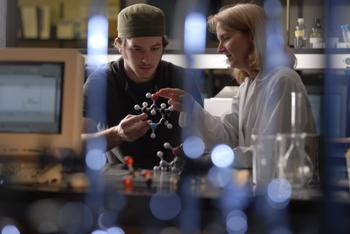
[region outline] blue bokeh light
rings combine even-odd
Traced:
[[[206,18],[203,14],[196,12],[195,12],[188,14],[185,20],[185,30],[184,39],[185,47],[185,51],[190,53],[193,52],[203,52],[205,48],[206,38]]]
[[[58,221],[59,225],[64,232],[69,233],[84,233],[92,227],[93,221],[93,216],[91,211],[89,207],[82,203],[78,202],[69,202],[64,205],[60,211],[59,215],[58,216]]]
[[[117,216],[115,212],[107,210],[98,215],[98,224],[99,228],[104,229],[113,225]]]
[[[234,183],[229,183],[224,189],[220,200],[221,204],[221,209],[226,213],[230,212],[232,210],[240,209],[244,209],[249,206],[251,195],[252,197],[251,191],[249,186],[239,186]]]
[[[215,166],[222,168],[224,167],[228,167],[233,163],[234,159],[234,153],[231,147],[227,145],[223,144],[219,144],[221,145],[218,145],[212,150],[211,155],[211,159]]]
[[[92,49],[93,50],[103,50],[107,48],[108,44],[108,22],[107,18],[101,15],[98,15],[91,17],[88,22],[88,48]]]
[[[90,64],[99,65],[103,64],[107,62],[107,56],[106,56],[108,48],[108,21],[106,17],[102,15],[95,15],[90,18],[88,22],[88,36],[87,40],[88,54],[88,63]]]
[[[226,225],[228,233],[244,233],[247,231],[248,227],[247,222],[247,218],[245,214],[240,210],[233,210],[227,215],[226,220]]]
[[[274,228],[271,232],[271,234],[292,234],[291,230],[290,230],[286,227],[278,227]]]
[[[106,234],[108,233],[102,230],[93,230],[95,231],[91,232],[91,234]]]
[[[96,149],[91,149],[93,150],[89,150],[86,156],[85,160],[86,164],[90,169],[95,170],[100,170],[106,165],[107,161],[105,154],[102,150]]]
[[[267,194],[268,200],[273,207],[278,208],[283,208],[288,204],[292,194],[292,187],[290,183],[287,180],[283,179],[273,179],[269,184],[267,190]]]
[[[169,220],[174,218],[180,213],[181,209],[181,201],[177,194],[173,193],[166,194],[160,193],[156,193],[151,197],[150,202],[150,209],[153,215],[157,218],[161,220]]]
[[[108,228],[106,232],[108,233],[106,234],[125,234],[124,230],[119,227],[110,227],[112,228]]]
[[[287,55],[285,49],[285,44],[284,40],[282,27],[280,23],[281,19],[282,11],[282,6],[279,0],[268,0],[264,2],[264,9],[266,13],[267,17],[266,32],[266,46],[267,44],[266,52],[264,56],[266,61],[265,66],[270,69],[278,66],[285,65],[289,66],[290,60]],[[271,56],[271,51],[273,51],[273,56]]]
[[[186,155],[187,156],[192,159],[196,159],[202,156],[204,152],[205,148],[204,142],[203,141],[200,137],[196,136],[191,136],[187,138],[186,138],[183,144],[183,150]]]
[[[39,233],[53,233],[58,232],[58,230],[57,217],[62,205],[56,200],[54,199],[41,199],[31,204],[31,205],[28,210],[27,216],[31,223],[36,228]]]
[[[282,12],[282,5],[280,1],[281,0],[267,0],[265,1],[264,2],[264,8],[267,15],[271,18],[276,18],[281,16]]]
[[[16,226],[12,225],[7,225],[3,227],[1,231],[1,234],[20,234],[20,232]]]
[[[219,168],[215,166],[214,166],[209,170],[208,175],[208,179],[214,186],[219,187],[224,187],[228,185],[232,180],[232,172],[230,169],[226,168]]]

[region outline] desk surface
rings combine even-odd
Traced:
[[[267,224],[261,221],[261,212],[267,212],[262,215],[278,214],[274,221],[268,221],[278,225],[282,222],[279,215],[283,213],[291,230],[297,232],[318,233],[320,229],[321,217],[323,206],[323,197],[318,186],[312,186],[292,193],[291,199],[276,206],[271,205],[268,200],[266,194],[255,195],[254,188],[250,181],[250,173],[246,171],[232,171],[232,176],[235,186],[220,188],[212,185],[205,176],[198,175],[178,176],[167,172],[163,172],[153,175],[153,182],[151,186],[147,185],[141,176],[135,178],[133,188],[126,190],[122,183],[122,179],[129,171],[111,168],[102,174],[92,173],[87,176],[91,179],[89,187],[72,188],[64,181],[58,185],[28,185],[3,184],[0,188],[0,218],[9,217],[19,223],[19,227],[25,233],[38,233],[38,226],[29,216],[39,216],[43,223],[46,219],[47,213],[39,214],[35,213],[42,206],[52,209],[50,216],[59,216],[63,210],[68,209],[67,206],[76,205],[88,210],[92,217],[98,217],[102,211],[114,214],[113,223],[122,227],[128,233],[142,233],[153,228],[160,230],[170,226],[175,227],[181,227],[184,217],[195,222],[196,219],[200,220],[199,225],[201,230],[206,230],[212,224],[218,229],[208,233],[225,233],[225,216],[232,210],[243,210],[249,222],[248,233],[265,233],[260,231],[265,229]],[[181,203],[181,212],[171,219],[159,220],[150,209],[151,203],[155,196],[166,197],[163,210],[174,210],[171,202],[175,200]],[[334,196],[334,201],[340,202],[349,208],[350,194],[344,190]],[[94,221],[87,229],[78,233],[89,233],[99,227]],[[53,226],[61,232],[64,227],[58,222]],[[177,177],[177,182],[172,184],[173,177]],[[186,216],[189,211],[192,215]],[[65,175],[67,178],[72,175]]]

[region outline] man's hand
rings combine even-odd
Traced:
[[[87,141],[96,139],[101,138],[106,138],[107,142],[107,148],[108,150],[114,147],[118,146],[124,141],[132,142],[136,140],[142,136],[147,132],[150,127],[147,118],[149,117],[144,113],[139,115],[128,115],[123,119],[120,122],[117,126],[112,127],[99,131],[96,127],[95,132],[86,132],[88,123],[87,121],[83,122],[85,123],[84,133],[81,136],[83,145],[84,143],[85,145]],[[93,123],[90,121],[90,125]]]
[[[143,113],[139,115],[128,115],[123,119],[120,122],[117,126],[113,127],[113,132],[117,134],[122,141],[126,141],[131,142],[136,140],[141,137],[147,132],[150,127],[147,121],[147,114]]]

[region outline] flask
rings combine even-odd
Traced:
[[[284,156],[284,175],[289,182],[294,188],[298,189],[311,182],[312,176],[313,167],[312,162],[309,156],[305,150],[305,142],[306,134],[301,132],[301,110],[302,94],[293,92],[291,94],[291,126],[290,143],[287,151]]]
[[[298,18],[297,20],[297,24],[295,28],[294,35],[295,33],[294,44],[294,48],[306,48],[306,35],[305,31],[304,18]]]
[[[309,39],[310,48],[322,48],[324,47],[323,40],[323,32],[320,19],[316,17],[314,20],[314,24],[312,28],[311,27],[311,31]]]

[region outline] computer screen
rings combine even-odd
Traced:
[[[79,153],[81,149],[80,137],[81,131],[82,109],[83,97],[82,93],[84,74],[84,63],[82,55],[77,51],[73,49],[50,49],[9,48],[0,50],[0,154],[5,155],[36,155],[48,150],[72,150],[76,153]]]
[[[62,105],[62,90],[64,66],[62,63],[0,63],[0,132],[19,133],[60,133],[60,117]]]

